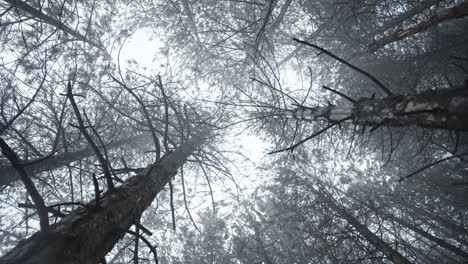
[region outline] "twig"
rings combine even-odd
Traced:
[[[95,174],[93,172],[92,177],[92,179],[94,187],[95,195],[95,203],[97,207],[100,203],[100,191],[98,182]]]
[[[164,105],[165,117],[165,121],[164,134],[163,143],[165,150],[166,154],[167,153],[169,152],[168,141],[168,136],[169,116],[169,101],[165,92],[164,89],[161,78],[162,77],[158,76],[158,81],[157,85],[160,89],[164,99]]]
[[[329,51],[323,48],[305,41],[300,40],[296,38],[293,38],[293,40],[302,44],[312,47],[321,51],[321,53],[324,53],[328,55],[338,61],[355,70],[359,72],[367,77],[376,84],[377,84],[382,91],[389,96],[393,95],[394,94],[379,81],[379,80],[369,73],[352,64],[341,58],[335,55]]]
[[[85,110],[83,113],[88,123],[91,130],[94,134],[98,140],[104,153],[104,154],[106,165],[114,177],[114,179],[120,183],[123,183],[123,180],[122,180],[118,177],[113,169],[109,160],[109,155],[108,155],[106,147],[102,139],[97,131],[93,125],[92,126],[90,120],[88,117]]]
[[[137,225],[139,229],[148,235],[151,236],[154,234],[150,231],[139,222],[135,222],[134,224],[136,227]]]
[[[93,151],[97,157],[100,164],[103,170],[107,183],[109,189],[112,190],[114,187],[112,176],[107,163],[105,159],[97,146],[87,131],[84,122],[77,105],[74,99],[74,94],[73,96],[71,82],[69,81],[67,85],[67,93],[66,95],[69,99],[73,109],[79,125],[77,127],[84,136],[86,140],[93,150]]]
[[[152,253],[154,257],[155,263],[158,264],[158,259],[157,255],[156,246],[152,246],[150,242],[143,236],[142,235],[130,230],[125,230],[125,232],[135,236],[142,240],[148,247]]]
[[[48,209],[46,210],[55,216],[62,217],[63,217],[66,215],[64,214],[58,210],[54,209],[53,206],[49,206],[45,208]],[[22,208],[26,208],[35,209],[37,210],[37,207],[35,205],[26,203],[18,203],[18,207]]]
[[[3,126],[0,121],[0,136],[6,129],[11,126],[16,119],[23,114],[26,109],[34,102],[36,97],[39,93],[40,89],[41,90],[46,79],[46,75],[45,75],[41,82],[39,87],[36,91],[33,96],[25,106],[12,118],[4,125]]]
[[[331,128],[345,120],[342,120],[337,123],[333,123],[320,130],[317,132],[306,138],[291,146],[290,147],[274,151],[267,153],[268,154],[273,154],[282,152],[287,151],[291,151],[293,150],[300,145],[309,140],[321,134]]]
[[[140,230],[139,225],[135,225],[135,233],[139,235],[135,236],[135,242],[133,254],[133,262],[134,264],[138,264],[139,262],[138,252],[139,250],[139,240]],[[140,221],[140,218],[138,218],[136,222],[137,223],[141,222]]]
[[[126,85],[122,82],[113,76],[113,75],[109,74],[110,77],[127,91],[136,99],[141,108],[145,118],[148,123],[153,140],[155,145],[156,155],[156,160],[159,160],[160,158],[161,153],[160,148],[160,142],[156,135],[155,129],[151,121],[151,119],[146,107],[141,99],[138,95],[134,93],[132,89],[131,89]]]
[[[169,179],[170,197],[170,205],[171,209],[172,223],[173,230],[176,230],[175,213],[174,203],[173,198],[173,186],[172,181],[173,180]]]
[[[214,198],[213,191],[210,180],[206,171],[204,167],[203,168],[203,164],[198,157],[195,157],[195,158],[199,163],[200,167],[202,170],[207,182],[209,188],[210,194],[210,195],[212,202],[213,213],[216,215],[217,211],[216,210],[216,204]]]
[[[323,88],[324,89],[336,94],[337,94],[342,97],[354,104],[357,104],[357,101],[346,95],[345,94],[331,88],[327,86],[322,86]]]
[[[257,82],[274,90],[282,94],[282,95],[287,97],[293,101],[297,104],[299,105],[299,102],[294,98],[288,94],[283,91],[279,89],[278,89],[272,85],[269,84],[263,81],[253,77],[250,77],[251,80]]]
[[[421,168],[414,172],[399,179],[398,182],[402,182],[402,181],[415,175],[435,165],[452,159],[462,157],[468,155],[468,152],[467,152],[456,155],[453,155],[449,157],[444,158],[429,164]]]
[[[200,229],[199,229],[194,220],[190,212],[187,201],[186,197],[185,184],[184,176],[183,165],[181,168],[181,176],[182,186],[183,196],[185,208],[186,209],[190,219],[196,230],[200,233],[201,233]]]

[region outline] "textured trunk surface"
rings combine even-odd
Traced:
[[[177,172],[178,168],[184,163],[188,155],[192,153],[195,147],[199,145],[199,139],[192,144],[183,146],[181,150],[174,151],[162,158],[158,164],[149,167],[135,176],[130,178],[120,186],[103,194],[100,200],[100,205],[96,206],[94,201],[72,212],[56,224],[51,225],[50,235],[38,232],[18,244],[15,248],[0,259],[0,263],[5,264],[9,263],[36,264],[58,264],[68,263],[72,264],[97,263],[104,258],[131,225],[135,223],[157,195]]]
[[[376,51],[381,48],[389,44],[403,39],[423,31],[442,22],[453,19],[460,18],[464,17],[468,15],[468,1],[466,0],[455,7],[449,8],[414,26],[403,30],[397,31],[376,41],[369,46],[369,49],[371,53]]]
[[[65,166],[73,162],[95,154],[91,148],[87,148],[78,151],[61,153],[45,159],[39,158],[35,160],[31,160],[25,161],[32,164],[25,167],[25,168],[29,175],[33,175],[36,176],[40,173],[45,171],[52,170]],[[15,182],[20,180],[16,170],[10,165],[5,165],[7,166],[0,167],[0,185],[9,185]],[[109,144],[105,149],[110,149],[122,146],[125,144],[147,137],[146,135],[140,135],[131,138],[119,140]]]
[[[427,0],[414,7],[406,12],[403,13],[397,17],[390,21],[384,23],[383,25],[376,34],[381,34],[385,33],[385,31],[402,24],[402,23],[411,18],[423,12],[429,8],[443,1],[441,0]]]
[[[395,96],[382,99],[369,99],[360,101],[357,105],[352,117],[354,123],[361,125],[376,126],[406,126],[413,125],[430,128],[438,128],[454,130],[468,130],[468,89],[446,89],[426,92],[412,96]]]
[[[461,130],[468,131],[468,87],[462,87],[464,88],[437,90],[425,92],[415,95],[404,95],[392,96],[380,99],[364,99],[351,106],[333,106],[309,108],[310,107],[300,107],[285,114],[291,118],[313,120],[319,118],[325,119],[331,122],[339,122],[345,119],[351,120],[355,125],[372,126],[416,126],[430,128],[438,128],[452,130]]]

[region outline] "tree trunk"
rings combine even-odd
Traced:
[[[403,30],[399,30],[389,35],[385,36],[380,39],[373,42],[369,47],[369,51],[372,53],[385,46],[389,44],[403,39],[423,31],[433,26],[445,21],[453,19],[460,18],[464,17],[468,15],[468,0],[467,0],[454,7],[445,10],[433,16],[427,20],[408,28]]]
[[[323,118],[332,123],[340,122],[345,119],[352,120],[353,124],[373,127],[380,126],[408,126],[415,125],[421,127],[468,131],[468,87],[464,87],[455,89],[433,90],[414,95],[405,95],[391,96],[380,99],[363,99],[356,102],[351,106],[337,106],[317,107],[313,108],[309,107],[299,107],[290,112],[285,113],[290,117],[301,119],[311,120],[319,118]]]
[[[396,208],[403,210],[406,214],[411,215],[420,220],[424,223],[430,227],[439,231],[446,234],[447,236],[468,248],[468,241],[464,238],[468,236],[468,230],[464,226],[456,224],[441,217],[431,212],[426,211],[424,208],[419,207],[413,202],[405,200],[398,196],[393,196],[392,199]]]
[[[129,228],[135,223],[157,195],[177,172],[178,168],[182,166],[188,156],[202,143],[200,138],[196,137],[180,149],[169,153],[153,165],[127,180],[120,186],[108,191],[101,196],[99,205],[93,200],[84,207],[75,210],[66,216],[59,222],[51,226],[49,234],[38,232],[18,244],[15,248],[0,259],[0,263],[5,264],[15,263],[30,264],[58,264],[65,263],[70,264],[97,263],[102,260]]]
[[[29,175],[36,175],[44,171],[53,170],[69,164],[73,162],[89,156],[94,155],[93,149],[89,148],[84,149],[72,152],[66,152],[55,155],[48,158],[37,158],[39,159],[24,161],[29,164],[32,164],[25,167],[26,171]],[[0,167],[0,186],[8,185],[12,184],[20,179],[16,170],[10,165],[7,165]],[[136,141],[148,137],[145,135],[140,135],[129,138],[118,140],[107,145],[105,149],[110,149],[122,146],[128,143]]]
[[[429,1],[424,1],[420,4],[405,12],[390,21],[384,23],[378,30],[378,32],[374,32],[374,34],[383,34],[385,31],[402,24],[402,23],[418,14],[419,14],[431,7],[443,1],[441,0],[427,0]]]
[[[433,242],[439,246],[448,250],[458,255],[468,259],[468,252],[465,251],[459,248],[452,245],[441,239],[436,237],[429,233],[421,229],[413,224],[408,223],[401,219],[385,213],[385,216],[393,220],[400,225],[407,228],[412,231]]]
[[[103,46],[92,41],[87,38],[78,32],[69,27],[58,20],[29,5],[21,0],[4,0],[12,6],[17,8],[29,14],[43,22],[52,26],[76,38],[77,39],[89,44],[101,50],[105,50]]]
[[[397,251],[391,247],[384,241],[372,232],[364,225],[359,222],[359,220],[349,213],[343,208],[337,204],[333,201],[334,199],[327,194],[322,192],[321,190],[317,190],[313,189],[314,193],[318,195],[328,207],[338,214],[341,218],[345,219],[349,224],[355,228],[357,232],[373,245],[389,259],[396,264],[411,264],[411,262],[403,256]]]

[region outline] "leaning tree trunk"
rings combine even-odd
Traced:
[[[122,185],[104,193],[101,197],[98,205],[94,200],[85,206],[75,210],[66,216],[59,222],[51,226],[49,233],[37,232],[29,238],[21,242],[12,250],[0,259],[0,263],[5,264],[15,263],[30,264],[60,264],[64,263],[71,264],[96,263],[102,260],[129,228],[135,223],[157,195],[177,172],[178,168],[182,166],[188,157],[201,143],[201,139],[196,137],[180,149],[169,153],[158,162],[125,181]]]
[[[448,250],[455,254],[465,258],[466,259],[468,259],[468,252],[465,251],[460,248],[453,245],[442,239],[441,239],[418,227],[415,224],[409,223],[402,219],[386,213],[384,213],[385,216],[390,219],[394,221],[400,225],[407,228],[417,234],[427,239],[428,240],[433,242],[439,246]]]
[[[413,17],[421,13],[435,5],[436,5],[443,1],[444,0],[427,0],[415,6],[409,10],[399,15],[391,20],[387,22],[384,22],[382,26],[378,29],[378,31],[373,33],[374,35],[377,34],[382,34],[386,31],[390,29],[400,25],[404,22]]]
[[[393,199],[397,208],[404,210],[407,214],[412,215],[434,229],[439,230],[439,232],[444,233],[452,240],[456,241],[462,245],[468,248],[468,241],[464,238],[468,237],[468,230],[463,226],[447,220],[440,216],[434,214],[434,213],[427,211],[423,208],[419,207],[415,204],[403,199],[400,197],[394,197]]]
[[[385,46],[389,44],[403,39],[416,34],[425,30],[442,22],[453,19],[460,18],[464,17],[468,15],[468,0],[466,0],[461,3],[455,7],[449,8],[414,26],[403,30],[399,30],[380,39],[373,42],[369,47],[369,51],[372,53]]]
[[[372,127],[383,126],[416,126],[430,128],[439,128],[443,129],[468,131],[468,87],[466,84],[464,87],[455,89],[446,89],[429,91],[414,95],[403,95],[391,96],[379,99],[364,99],[357,101],[352,105],[348,106],[306,107],[301,106],[291,111],[286,112],[287,117],[310,120],[319,119],[325,119],[332,123],[342,122],[344,120],[351,120],[354,124]]]
[[[363,237],[373,245],[381,252],[391,261],[396,264],[411,264],[411,262],[402,255],[396,250],[390,246],[383,240],[376,235],[371,231],[364,225],[359,222],[359,220],[349,213],[341,206],[334,202],[334,199],[327,194],[320,190],[313,189],[313,192],[322,199],[323,202],[332,210],[345,220]]]
[[[53,170],[62,167],[86,157],[94,155],[93,149],[89,148],[84,149],[72,152],[66,152],[62,153],[46,158],[41,157],[34,160],[24,161],[29,164],[31,164],[24,167],[26,171],[30,175],[36,175],[44,171]],[[15,182],[20,180],[19,176],[16,170],[13,166],[9,165],[4,166],[0,167],[0,186],[9,185]],[[118,140],[107,145],[105,149],[110,149],[119,147],[124,145],[147,137],[146,135],[140,135],[129,138],[123,139]]]

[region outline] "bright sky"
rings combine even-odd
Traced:
[[[122,65],[126,65],[127,60],[134,60],[143,67],[153,68],[153,67],[157,66],[157,61],[154,60],[156,57],[162,46],[162,43],[155,38],[151,39],[151,34],[145,30],[141,29],[136,31],[124,44],[124,46],[121,51],[121,56],[120,60]]]

